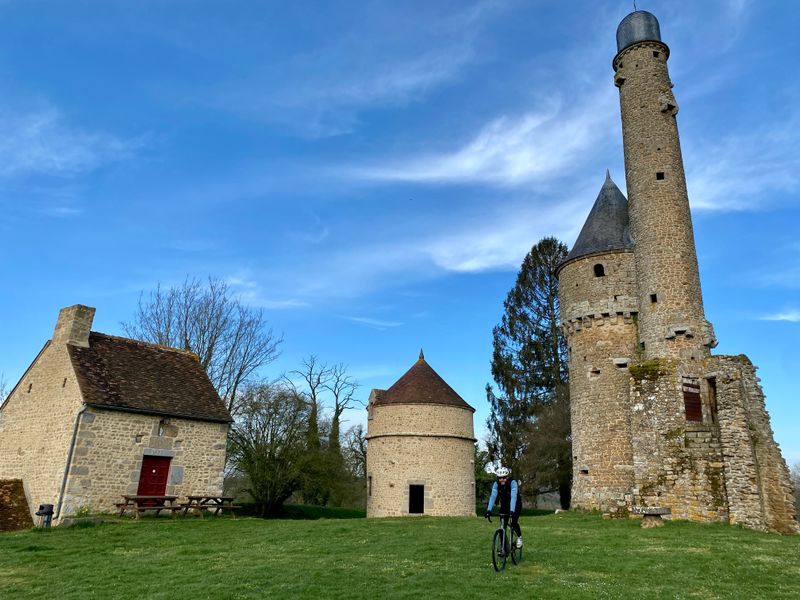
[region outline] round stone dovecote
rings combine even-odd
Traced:
[[[419,360],[388,390],[373,389],[368,402],[367,517],[391,517],[420,515],[439,516],[473,516],[475,512],[473,409],[429,366],[421,351]]]

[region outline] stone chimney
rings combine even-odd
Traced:
[[[95,308],[82,305],[74,305],[61,309],[58,318],[51,343],[61,345],[70,344],[85,347],[89,347],[89,334],[96,309]]]

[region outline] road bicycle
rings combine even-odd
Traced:
[[[522,558],[522,548],[517,548],[517,535],[510,526],[509,514],[499,513],[500,522],[497,529],[495,530],[492,541],[492,561],[495,571],[500,572],[505,569],[507,559],[510,555],[513,564],[519,564]],[[491,516],[487,515],[487,519],[491,522]]]

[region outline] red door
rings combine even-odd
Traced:
[[[145,456],[143,458],[137,495],[146,495],[161,496],[165,495],[171,458],[169,457]]]

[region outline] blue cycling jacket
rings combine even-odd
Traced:
[[[500,508],[501,512],[510,513],[516,511],[518,504],[518,484],[516,480],[510,480],[512,481],[501,489],[496,480],[494,483],[487,507],[487,511],[491,511],[499,494],[500,500]]]

